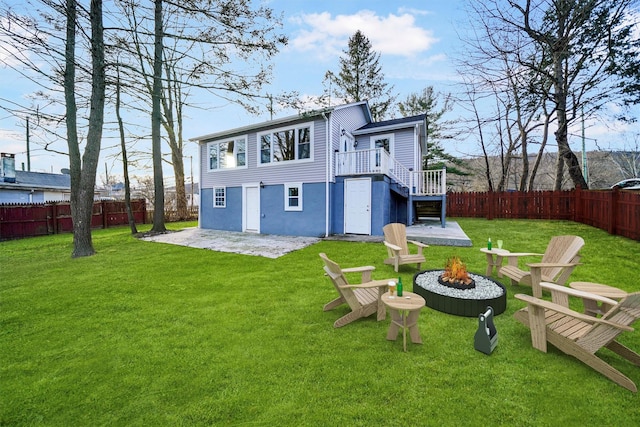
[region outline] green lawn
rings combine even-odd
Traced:
[[[511,317],[524,304],[512,297],[516,292],[531,293],[530,288],[508,286],[508,310],[495,318],[500,343],[490,357],[473,349],[477,319],[452,316],[425,308],[418,321],[424,345],[408,344],[408,352],[403,354],[401,341],[386,341],[388,322],[376,322],[374,316],[334,330],[333,322],[348,311],[346,307],[323,313],[322,306],[336,295],[317,254],[323,252],[343,266],[375,265],[374,279],[394,277],[393,269],[381,263],[387,253],[382,243],[324,241],[277,259],[271,259],[139,241],[125,227],[94,232],[95,257],[71,259],[72,235],[59,235],[0,243],[0,425],[100,426],[217,425],[298,426],[386,425],[625,426],[640,426],[640,397],[613,383],[585,365],[551,347],[547,355],[531,348],[529,331]],[[569,279],[605,283],[630,291],[639,290],[638,272],[640,243],[572,222],[456,219],[475,244],[470,248],[430,246],[425,269],[442,268],[447,257],[458,254],[472,271],[484,273],[486,256],[478,251],[488,238],[501,239],[508,250],[542,252],[552,235],[577,234],[585,239],[582,262]],[[598,354],[640,385],[640,369],[606,350]],[[625,333],[620,341],[640,351],[640,332]],[[415,270],[405,265],[400,271],[406,288],[410,288]],[[191,224],[169,224],[175,228]]]

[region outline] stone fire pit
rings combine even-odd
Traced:
[[[438,280],[445,270],[427,270],[415,274],[413,281],[413,291],[423,297],[426,302],[426,306],[445,313],[468,317],[475,317],[486,311],[487,306],[491,306],[495,316],[503,313],[506,309],[506,290],[503,285],[485,276],[469,273],[470,277],[475,281],[475,288],[469,289],[457,289],[440,284]]]

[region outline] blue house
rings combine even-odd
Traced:
[[[193,139],[199,143],[200,165],[200,207],[199,224],[200,228],[260,233],[322,237],[337,234],[382,235],[382,227],[391,221],[412,224],[418,219],[417,208],[421,202],[438,203],[440,219],[444,227],[446,188],[446,174],[444,170],[422,171],[422,159],[426,149],[426,114],[374,123],[367,102],[357,102],[198,137]]]

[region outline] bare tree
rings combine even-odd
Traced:
[[[116,81],[116,91],[115,112],[117,120],[121,145],[121,152],[123,168],[125,196],[125,204],[127,212],[129,225],[132,234],[136,234],[137,230],[131,204],[131,190],[129,172],[129,166],[124,124],[120,113],[121,99],[121,93],[120,74],[118,70]]]
[[[260,88],[270,80],[270,67],[267,62],[288,39],[276,33],[281,21],[268,7],[253,7],[248,0],[193,0],[186,2],[164,1],[162,11],[163,39],[161,62],[162,69],[160,105],[162,129],[170,150],[171,159],[162,159],[171,164],[174,172],[176,187],[178,216],[184,218],[187,214],[186,196],[185,191],[183,123],[185,109],[196,107],[189,103],[189,97],[195,90],[208,91],[216,98],[228,102],[238,103],[250,111],[256,111],[255,100],[268,97],[260,93]],[[153,99],[155,89],[153,80],[155,59],[151,45],[154,32],[149,26],[151,11],[138,2],[125,0],[119,2],[130,31],[121,32],[114,40],[120,51],[128,52],[130,57],[129,68],[137,73],[130,85],[135,86],[135,80],[142,82],[138,90],[138,97]],[[193,22],[198,22],[198,26],[193,26]],[[275,96],[279,100],[286,98]]]
[[[555,133],[559,156],[563,163],[558,168],[557,189],[561,185],[562,165],[566,167],[574,185],[587,188],[579,163],[568,142],[568,128],[578,118],[578,114],[583,108],[588,116],[601,112],[608,103],[613,102],[625,105],[639,102],[637,94],[632,91],[640,77],[640,59],[636,53],[640,43],[632,31],[634,20],[628,18],[634,0],[594,0],[588,1],[554,0],[540,0],[514,1],[489,0],[473,3],[475,12],[493,41],[492,47],[517,58],[519,66],[531,73],[534,83],[527,86],[530,92],[551,103],[557,126]],[[512,44],[514,39],[525,43]]]
[[[620,179],[640,177],[640,134],[636,134],[632,137],[634,141],[627,141],[624,145],[624,150],[614,151],[609,153],[610,158],[617,168],[619,172]]]
[[[41,94],[51,101],[47,106],[53,113],[43,114],[38,110],[38,116],[52,124],[64,122],[64,132],[68,151],[71,182],[71,212],[73,224],[73,246],[72,257],[82,257],[94,254],[91,231],[95,184],[103,130],[106,80],[102,0],[91,0],[88,10],[75,0],[44,0],[36,4],[30,3],[22,4],[19,12],[9,6],[2,9],[3,18],[0,22],[0,34],[10,39],[15,50],[14,62],[8,65],[29,78],[42,89]],[[55,96],[63,96],[64,111],[55,111]]]

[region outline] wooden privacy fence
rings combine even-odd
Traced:
[[[49,202],[42,204],[10,204],[0,205],[0,240],[13,239],[71,232],[73,231],[70,202]],[[124,201],[96,201],[93,206],[92,221],[92,228],[107,228],[118,225],[128,224],[128,218]],[[146,201],[141,199],[131,201],[131,206],[136,223],[145,223],[146,213]]]
[[[575,189],[567,191],[500,192],[480,192],[448,193],[447,198],[447,216],[458,217],[479,217],[484,218],[569,220],[586,224],[605,230],[610,234],[623,236],[640,241],[640,192],[619,190],[587,190]]]

